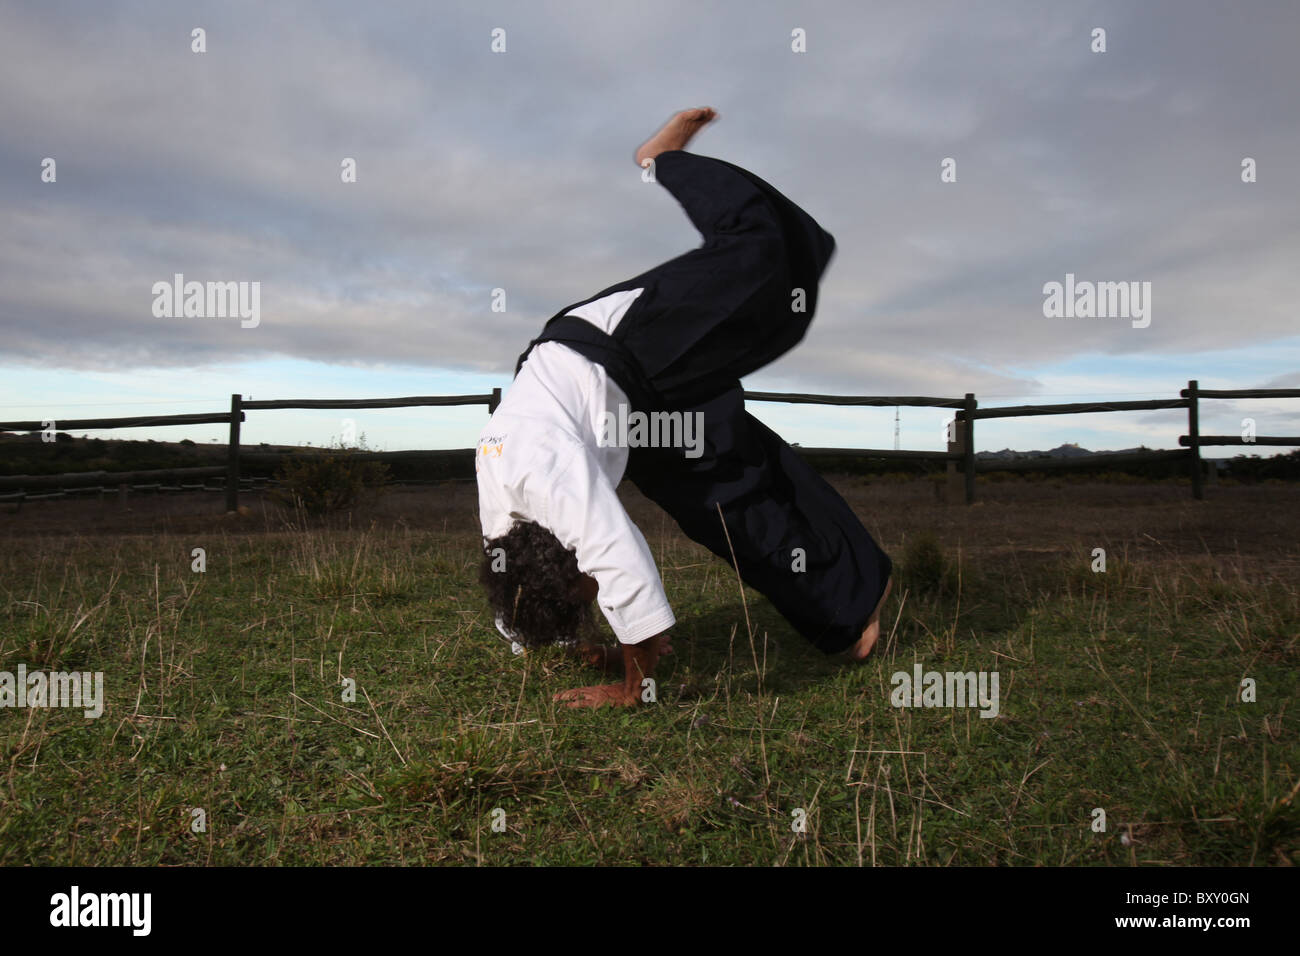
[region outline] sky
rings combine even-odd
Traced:
[[[700,238],[669,194],[635,167],[634,149],[678,108],[712,105],[721,115],[689,148],[749,168],[809,211],[838,242],[807,337],[792,352],[743,381],[747,389],[862,395],[976,396],[982,406],[1174,397],[1193,378],[1204,388],[1300,387],[1300,114],[1300,3],[1179,0],[1105,3],[615,2],[99,2],[0,2],[0,422],[225,410],[233,392],[255,400],[480,394],[509,384],[516,358],[552,313],[698,245]],[[356,432],[374,449],[471,447],[488,414],[479,406],[347,411],[248,411],[243,442],[328,444]],[[1185,410],[992,420],[976,424],[977,449],[1177,447]],[[752,404],[752,410],[790,442],[823,447],[894,447],[895,410]],[[258,283],[258,319],[160,313],[155,284],[184,281]],[[1149,288],[1146,317],[1045,315],[1045,285],[1067,279]],[[1201,432],[1236,435],[1250,416],[1259,435],[1300,434],[1300,399],[1202,402]],[[902,448],[942,449],[949,411],[904,408],[898,413]],[[216,425],[89,432],[102,437],[226,441]]]

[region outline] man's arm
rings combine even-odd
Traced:
[[[657,662],[667,645],[667,634],[666,632],[635,644],[622,643],[624,671],[624,679],[620,683],[571,689],[557,693],[553,699],[570,707],[635,706],[641,699],[643,678],[652,677]]]
[[[563,644],[563,650],[567,655],[601,671],[610,672],[625,672],[625,656],[621,642],[615,646],[604,644],[583,641]],[[673,653],[670,632],[666,631],[660,634],[659,657],[663,657]]]

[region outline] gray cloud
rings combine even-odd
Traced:
[[[810,210],[839,240],[818,316],[806,343],[771,368],[770,377],[807,390],[936,393],[1031,391],[1034,366],[1093,352],[1133,358],[1267,344],[1296,333],[1297,165],[1298,9],[1287,3],[995,4],[615,4],[329,3],[85,4],[0,5],[0,326],[8,360],[55,370],[190,365],[283,355],[345,364],[398,363],[508,374],[519,350],[553,311],[693,246],[699,239],[664,191],[639,182],[634,147],[676,107],[712,103],[723,115],[695,147],[752,168]],[[262,281],[262,327],[241,331],[237,321],[154,319],[150,286],[181,271],[187,278]],[[1155,318],[1145,331],[1116,320],[1045,320],[1041,287],[1069,272],[1083,279],[1152,281]],[[1243,155],[1258,159],[1261,182],[1244,186],[1237,172]],[[1088,52],[1091,27],[1108,29],[1108,53]],[[342,157],[358,159],[359,183],[338,182]],[[38,181],[43,156],[58,160],[58,184]],[[189,30],[207,29],[209,53],[189,52]],[[958,183],[939,183],[939,161],[956,158]],[[789,52],[793,27],[808,30],[808,54]],[[489,52],[491,28],[507,29],[508,53]],[[504,287],[510,310],[490,312],[490,293]]]

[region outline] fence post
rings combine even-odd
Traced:
[[[226,512],[236,512],[238,508],[238,496],[240,477],[240,458],[239,454],[240,436],[240,426],[242,415],[242,395],[232,393],[231,398],[230,425],[229,429],[226,498]]]
[[[966,393],[964,405],[964,423],[963,430],[965,482],[966,501],[968,505],[975,501],[975,456],[973,432],[974,424],[973,414],[976,408],[977,404],[973,393]]]
[[[956,460],[948,460],[945,465],[946,474],[945,489],[945,501],[950,504],[957,502],[962,486],[958,472],[958,466]],[[963,444],[965,433],[964,429],[959,427],[960,420],[955,410],[947,431],[947,452],[952,453],[959,453],[964,452]]]
[[[1194,499],[1199,500],[1203,499],[1203,491],[1199,442],[1198,387],[1198,380],[1189,380],[1188,387],[1184,393],[1189,400],[1188,409],[1188,422],[1192,491]]]
[[[494,414],[501,401],[502,388],[496,387],[498,388],[493,388],[491,397],[488,404],[489,414],[490,415]]]

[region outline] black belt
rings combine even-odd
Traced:
[[[575,316],[559,315],[549,320],[541,333],[520,356],[515,371],[516,376],[534,346],[549,341],[560,342],[592,361],[604,367],[608,374],[627,395],[633,410],[653,411],[658,409],[661,403],[639,363],[623,342],[605,332],[586,320]]]

